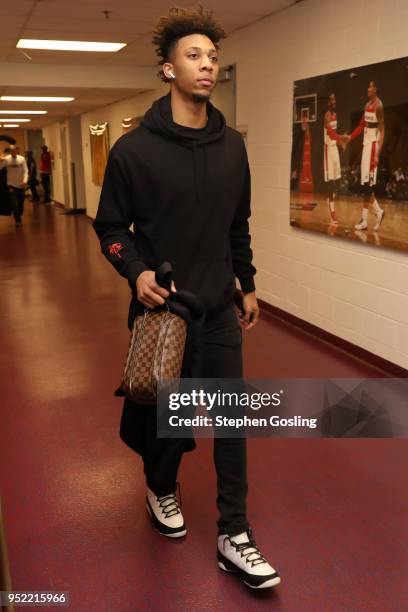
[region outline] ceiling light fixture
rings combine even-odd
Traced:
[[[15,128],[22,127],[18,124],[7,124],[3,126],[0,125],[0,127],[5,128]]]
[[[31,119],[23,118],[25,119],[15,118],[10,119],[8,118],[2,118],[1,121],[3,123],[7,123],[5,122],[11,123],[31,122]]]
[[[32,102],[36,101],[41,102],[70,102],[76,99],[73,97],[69,97],[35,96],[0,96],[0,101],[15,101]]]
[[[43,115],[48,113],[48,111],[42,110],[0,110],[0,114],[28,114]]]
[[[82,41],[52,40],[34,39],[20,39],[17,44],[17,48],[44,50],[69,51],[96,52],[116,52],[125,47],[127,43],[98,42]]]

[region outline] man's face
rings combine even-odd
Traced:
[[[12,148],[10,152],[11,152],[11,156],[14,158],[16,158],[18,152],[17,148]]]
[[[376,94],[377,89],[376,88],[375,84],[371,81],[368,86],[368,91],[367,89],[368,97],[370,98],[374,97]]]
[[[207,101],[215,87],[219,71],[218,58],[218,54],[213,43],[207,36],[200,34],[192,34],[179,39],[173,51],[172,58],[172,70],[176,77],[173,82],[173,86],[177,87],[180,91],[196,101]]]
[[[336,99],[334,94],[331,94],[329,97],[329,107],[331,110],[335,110],[336,106]]]

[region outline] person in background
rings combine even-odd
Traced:
[[[8,193],[7,180],[7,168],[3,166],[0,170],[0,216],[10,216],[10,210]],[[4,149],[4,155],[10,154],[9,148],[8,147]]]
[[[41,148],[42,150],[40,162],[40,174],[41,182],[44,192],[44,203],[47,203],[51,202],[50,193],[51,166],[51,157],[47,146],[43,145]]]
[[[28,185],[30,188],[32,196],[31,201],[36,202],[40,199],[36,188],[37,184],[37,168],[35,159],[34,159],[32,151],[26,151],[26,158],[28,170]]]
[[[14,145],[10,145],[10,155],[6,155],[0,156],[0,168],[7,167],[7,184],[13,212],[16,228],[20,227],[22,221],[22,217],[24,209],[24,203],[25,191],[28,181],[28,170],[25,158],[18,154],[18,148]]]

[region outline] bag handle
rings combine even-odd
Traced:
[[[171,291],[172,275],[173,273],[171,264],[168,262],[163,262],[157,269],[155,272],[155,279],[157,284],[163,288],[170,292]],[[165,300],[165,306],[168,312],[170,311],[169,306],[167,300]],[[147,308],[145,308],[144,313],[145,317],[151,311]]]
[[[168,262],[163,262],[157,269],[155,273],[155,279],[157,284],[163,288],[170,292],[171,291],[171,287],[173,272],[171,264]]]

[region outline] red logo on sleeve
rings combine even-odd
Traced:
[[[120,243],[115,243],[108,246],[110,255],[115,255],[119,258],[121,258],[120,252],[123,248],[123,245]]]

